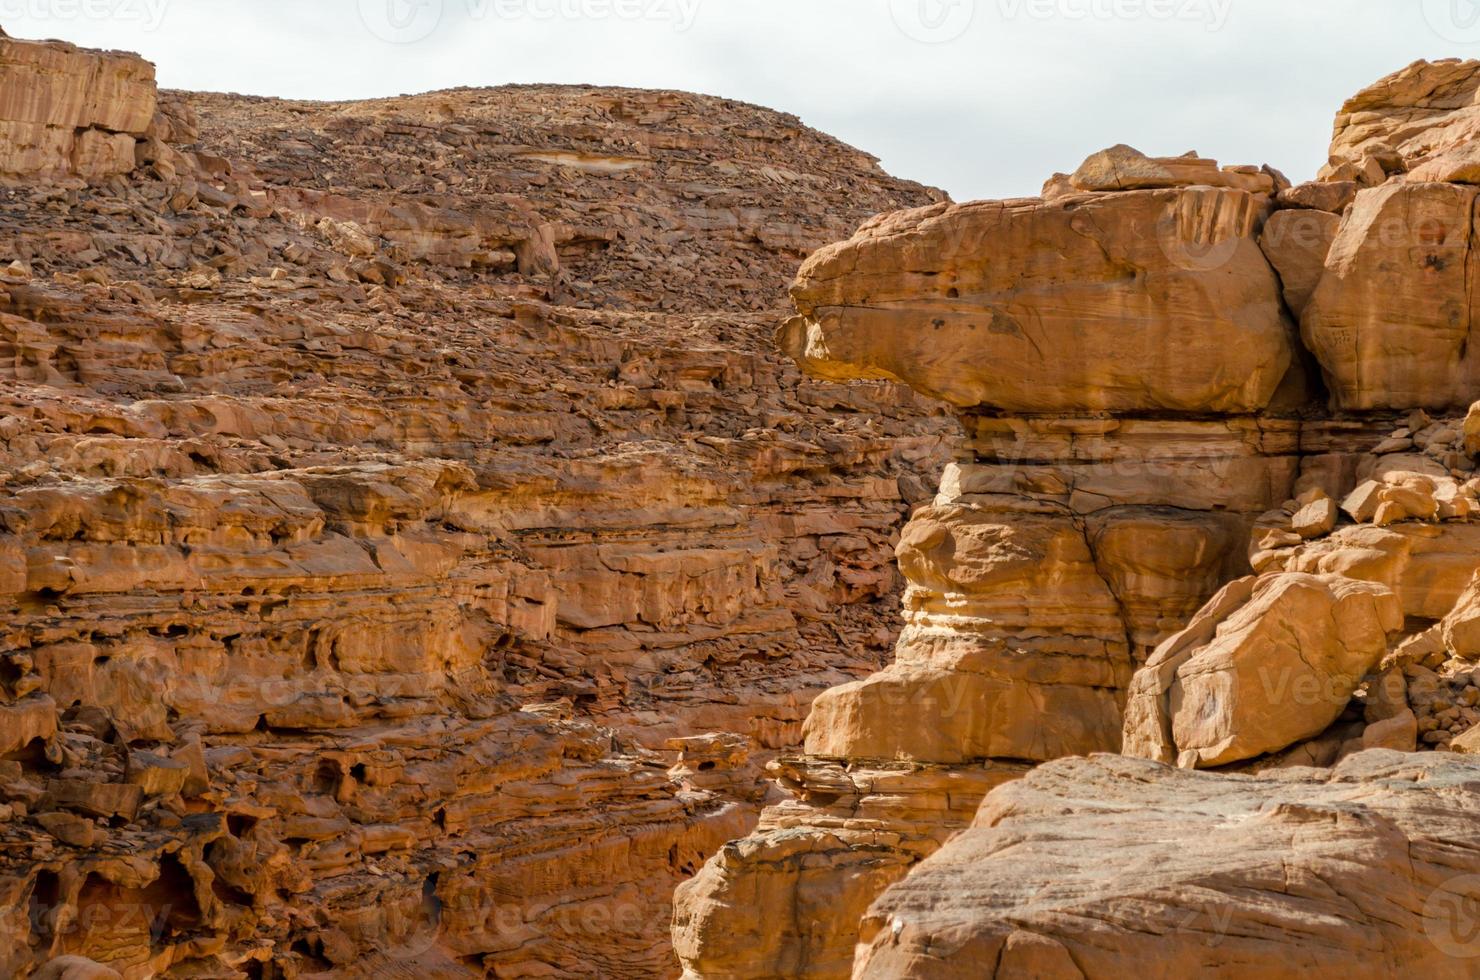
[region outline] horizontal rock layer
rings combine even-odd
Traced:
[[[1025,765],[996,764],[949,768],[900,764],[875,768],[845,767],[803,759],[782,759],[772,768],[780,783],[795,797],[766,810],[751,837],[727,845],[675,894],[674,938],[676,948],[690,974],[716,978],[848,976],[857,939],[857,922],[876,897],[970,822],[986,792],[1026,772]]]
[[[748,832],[766,795],[758,763],[801,742],[801,723],[816,692],[877,670],[895,639],[899,584],[889,556],[905,514],[937,482],[951,425],[923,399],[893,385],[824,386],[806,379],[769,344],[778,302],[801,257],[879,211],[925,204],[939,195],[886,177],[872,159],[766,109],[676,93],[531,86],[330,105],[172,92],[120,116],[127,61],[53,45],[0,42],[67,69],[43,82],[3,76],[22,62],[0,57],[0,119],[53,120],[131,134],[124,176],[92,186],[32,166],[0,200],[0,695],[0,974],[24,974],[55,956],[82,955],[128,976],[662,976],[677,973],[668,935],[671,891],[726,840]],[[88,81],[67,66],[99,65]]]
[[[0,36],[0,177],[43,174],[100,178],[133,170],[137,143],[154,121],[156,103],[153,65],[132,54],[90,51],[55,42],[41,43]]]
[[[957,767],[1125,750],[1171,763],[1259,772],[1348,761],[1365,749],[1479,746],[1480,700],[1473,683],[1475,459],[1480,422],[1432,419],[1422,410],[1463,409],[1480,397],[1472,345],[1473,99],[1480,63],[1421,63],[1380,83],[1344,108],[1322,180],[1294,187],[1271,168],[1221,167],[1198,156],[1152,158],[1117,145],[1050,179],[1041,198],[931,207],[881,216],[806,262],[792,291],[797,310],[777,341],[808,373],[829,380],[898,380],[952,405],[966,430],[934,506],[917,510],[899,545],[906,625],[889,668],[819,696],[804,729],[812,763],[869,769],[885,760]],[[865,917],[856,976],[1117,975],[1163,959],[1157,936],[1180,974],[1245,966],[1264,973],[1284,966],[1278,932],[1252,962],[1183,950],[1139,893],[1105,898],[1124,923],[1106,931],[1100,909],[1061,930],[1077,947],[955,906],[968,874],[987,903],[1012,892],[1011,875],[1051,887],[1055,866],[1008,868],[1009,881],[989,884],[981,855],[962,854],[948,879],[923,866],[894,888],[911,915],[890,919],[888,898]],[[775,926],[751,943],[780,976],[847,977],[847,921],[806,935]],[[739,884],[686,893],[679,952],[696,976],[729,975],[706,955],[744,914],[728,902]],[[716,860],[705,880],[741,883],[766,868],[771,838],[757,834]],[[812,875],[842,892],[862,843]],[[1415,954],[1400,929],[1372,976]],[[1075,869],[1106,843],[1072,843]],[[1032,912],[1003,906],[1000,921],[1019,926]],[[1193,891],[1166,900],[1190,916]]]
[[[824,249],[806,263],[792,292],[799,316],[782,329],[781,345],[811,372],[831,379],[887,377],[963,408],[982,406],[1010,412],[1047,413],[1165,411],[1246,414],[1269,406],[1293,366],[1291,330],[1278,299],[1277,281],[1255,238],[1268,198],[1236,189],[1184,188],[934,207],[888,215],[865,225],[852,240]]]

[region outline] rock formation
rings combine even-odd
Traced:
[[[1140,839],[1114,815],[1166,803],[1170,826],[1184,790],[1222,814],[1261,804],[1255,784],[1181,775],[1156,765],[1252,772],[1289,789],[1289,819],[1326,825],[1366,781],[1389,787],[1441,763],[1362,756],[1363,750],[1480,747],[1480,690],[1475,685],[1480,443],[1480,376],[1474,368],[1469,263],[1476,194],[1458,161],[1472,152],[1480,62],[1418,63],[1359,96],[1338,117],[1331,164],[1317,182],[1293,186],[1277,171],[1112,147],[1049,181],[1039,199],[927,207],[879,217],[807,261],[792,290],[797,309],[777,340],[810,374],[832,380],[895,380],[952,405],[963,432],[934,504],[916,511],[897,550],[907,589],[896,661],[877,675],[821,694],[805,726],[807,756],[772,765],[799,799],[769,808],[752,837],[728,847],[678,893],[674,940],[691,977],[1116,976],[1165,958],[1171,974],[1248,970],[1279,975],[1315,947],[1385,951],[1349,965],[1354,976],[1388,975],[1398,962],[1446,975],[1454,967],[1406,935],[1422,902],[1396,897],[1408,919],[1359,903],[1331,924],[1297,901],[1270,927],[1246,878],[1199,878],[1248,849],[1236,833],[1184,854],[1179,843],[1214,836],[1194,819],[1155,841],[1145,857],[1195,881],[1233,918],[1261,916],[1261,936],[1220,954],[1168,933],[1133,867],[1106,872],[1077,863],[1113,849],[1094,836]],[[884,772],[909,774],[911,809],[949,774],[983,790],[1008,767],[1120,750],[1155,761],[1048,766],[1021,784],[997,788],[971,830],[912,872],[920,859],[962,830],[957,789],[942,797],[939,818],[874,821],[872,839],[842,839],[834,831],[860,804],[829,787]],[[766,895],[771,907],[808,909],[830,890],[847,921],[888,886],[854,929],[846,922],[775,925],[733,943],[745,896]],[[1373,831],[1380,869],[1406,860],[1403,834],[1468,846],[1442,829],[1476,812],[1465,798],[1434,825]],[[1288,874],[1320,875],[1324,856],[1362,845],[1341,834],[1286,858]],[[1062,886],[1072,906],[1036,905],[1035,892],[1063,877],[1056,862],[1075,861],[1085,879]],[[1062,851],[1024,845],[1021,865],[988,856],[1046,825],[1043,840],[1070,840]],[[1041,790],[1062,773],[1102,807],[1045,800]],[[1263,852],[1276,870],[1291,833],[1277,813]],[[1434,869],[1413,868],[1402,896],[1437,887]],[[1196,895],[1174,887],[1154,900],[1183,915]],[[1278,775],[1283,767],[1340,765],[1336,775]],[[1379,810],[1412,806],[1396,796],[1356,823],[1389,826]],[[980,833],[1012,827],[983,848]]]
[[[0,34],[0,176],[37,175],[101,178],[134,170],[137,143],[148,134],[154,117],[156,97],[153,66],[136,55],[82,50],[67,44],[18,40]]]
[[[1209,768],[1261,757],[1323,734],[1338,719],[1360,685],[1386,655],[1389,635],[1401,629],[1404,620],[1397,596],[1386,586],[1333,575],[1286,573],[1235,581],[1194,618],[1186,631],[1164,644],[1139,674],[1129,695],[1125,752],[1191,768]]]
[[[876,902],[864,921],[855,976],[862,978],[1038,977],[1047,980],[1111,980],[1133,967],[1158,975],[1227,978],[1329,975],[1374,979],[1410,974],[1446,978],[1471,977],[1476,946],[1471,908],[1480,889],[1476,785],[1480,763],[1451,756],[1372,752],[1356,756],[1332,770],[1303,769],[1239,777],[1182,772],[1139,760],[1107,756],[1054,762],[990,796],[973,825]]]
[[[0,610],[0,974],[128,977],[671,976],[670,893],[726,840],[749,832],[765,792],[760,764],[801,741],[801,723],[816,692],[878,670],[895,638],[899,590],[890,552],[903,518],[939,479],[948,424],[927,401],[887,382],[842,387],[807,381],[770,344],[779,301],[803,256],[878,212],[931,203],[941,195],[885,176],[873,160],[770,110],[681,93],[532,86],[335,105],[156,91],[146,62],[54,44],[1,41],[0,58]]]
[[[1480,753],[1480,413],[1471,292],[1478,63],[1415,64],[1345,106],[1322,179],[1293,187],[1277,170],[1107,148],[1030,200],[960,204],[882,173],[874,160],[766,109],[678,93],[526,85],[338,105],[158,91],[140,58],[0,38],[0,732],[0,973],[44,977],[669,976],[728,977],[967,975],[1117,976],[1153,955],[1187,973],[1333,966],[1359,976],[1456,970],[1433,923],[1473,878],[1474,766],[1414,749]],[[786,282],[796,310],[771,340]]]

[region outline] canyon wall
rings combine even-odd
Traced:
[[[879,669],[896,639],[899,584],[890,553],[905,515],[940,480],[951,424],[928,400],[888,381],[839,386],[807,380],[770,342],[779,302],[802,257],[875,213],[939,201],[939,193],[887,177],[873,159],[767,109],[681,93],[530,85],[339,105],[155,91],[146,61],[0,38],[0,604],[8,625],[0,636],[0,974],[20,977],[63,956],[95,961],[106,976],[665,976],[679,972],[669,943],[670,893],[725,841],[748,833],[767,791],[760,765],[797,745],[814,694]]]
[[[137,143],[148,134],[154,118],[156,97],[153,65],[132,54],[91,51],[60,43],[37,44],[8,38],[0,31],[0,176],[67,175],[101,178],[134,170]]]
[[[23,977],[142,977],[839,976],[1116,976],[1153,954],[1190,970],[1338,968],[1362,977],[1405,964],[1447,977],[1462,959],[1435,958],[1432,904],[1475,873],[1470,762],[1414,749],[1480,751],[1480,481],[1473,287],[1478,63],[1417,63],[1343,106],[1321,179],[1294,187],[1276,170],[1107,148],[1026,200],[955,205],[779,112],[683,93],[530,85],[338,104],[157,91],[143,59],[0,37],[0,703],[0,972]],[[1085,882],[1070,874],[1085,854],[1125,846],[1127,809],[1164,832]],[[1186,916],[1212,909],[1213,933]]]
[[[770,807],[751,837],[724,848],[678,895],[673,937],[690,977],[1005,976],[1114,977],[1166,955],[1191,970],[1285,972],[1389,918],[1371,906],[1344,907],[1342,923],[1305,944],[1314,925],[1279,925],[1251,948],[1198,953],[1196,936],[1137,947],[1134,934],[1166,935],[1155,916],[1125,912],[1143,893],[1132,862],[1108,870],[1103,892],[1072,881],[1042,906],[1043,889],[1109,825],[1087,800],[1110,799],[1104,813],[1164,805],[1173,824],[1184,792],[1229,813],[1260,798],[1253,784],[1180,782],[1174,771],[1107,761],[1039,770],[1021,787],[1009,784],[1037,763],[1120,751],[1168,766],[1265,774],[1296,766],[1351,766],[1291,782],[1291,807],[1330,811],[1320,782],[1394,781],[1392,764],[1463,782],[1436,760],[1370,761],[1365,750],[1467,749],[1480,735],[1469,625],[1476,613],[1479,412],[1466,413],[1480,391],[1471,363],[1476,322],[1469,265],[1475,225],[1476,62],[1416,64],[1358,96],[1338,117],[1331,164],[1316,182],[1294,186],[1277,171],[1112,147],[1048,181],[1041,198],[926,207],[880,216],[807,260],[792,290],[797,314],[778,331],[778,344],[815,378],[898,382],[950,405],[962,428],[935,502],[915,512],[896,551],[905,581],[904,630],[889,668],[820,695],[806,724],[806,755],[772,764],[795,799]],[[1185,845],[1175,833],[1146,846],[1171,913],[1188,910],[1199,882],[1232,918],[1259,916],[1237,895],[1252,877],[1203,878],[1209,867],[1245,854],[1232,836],[1177,862]],[[1431,828],[1399,823],[1393,851],[1373,860],[1419,892],[1474,869],[1463,862],[1404,870],[1402,849]],[[1419,961],[1447,976],[1454,961],[1385,941],[1354,976]],[[1460,802],[1431,827],[1449,850],[1467,848]],[[753,895],[786,911],[753,931]],[[1282,859],[1275,831],[1248,875]],[[900,806],[883,805],[861,790],[885,779]],[[1120,781],[1146,787],[1147,804],[1119,801]],[[1033,843],[1064,834],[1072,857]],[[1300,851],[1319,875],[1324,857]]]

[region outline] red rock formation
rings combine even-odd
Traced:
[[[769,343],[779,301],[802,256],[878,211],[925,204],[939,195],[885,176],[872,159],[766,109],[678,93],[529,86],[334,105],[177,93],[156,94],[143,61],[9,41],[0,51],[0,125],[130,143],[128,160],[94,167],[70,146],[6,159],[0,202],[0,812],[0,975],[22,975],[54,957],[81,956],[128,976],[660,976],[677,972],[668,937],[669,893],[725,840],[748,832],[764,792],[758,762],[800,743],[802,718],[816,692],[876,670],[895,637],[898,586],[889,551],[905,513],[939,477],[947,425],[924,400],[888,383],[839,388],[806,381]],[[45,63],[46,83],[15,74]]]
[[[95,179],[133,170],[137,140],[145,135],[155,114],[154,66],[133,54],[88,51],[61,43],[22,41],[0,34],[0,175],[74,175]]]

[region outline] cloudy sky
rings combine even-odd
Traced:
[[[1347,95],[1417,58],[1480,57],[1480,0],[0,0],[0,26],[15,37],[61,37],[83,45],[137,50],[156,63],[163,86],[323,99],[383,96],[456,86],[527,82],[592,83],[695,90],[781,108],[880,157],[898,175],[943,187],[959,200],[1033,194],[1052,171],[1071,169],[1093,150],[1122,141],[1156,155],[1196,150],[1229,163],[1272,163],[1297,180],[1311,176],[1323,161],[1333,113]]]

